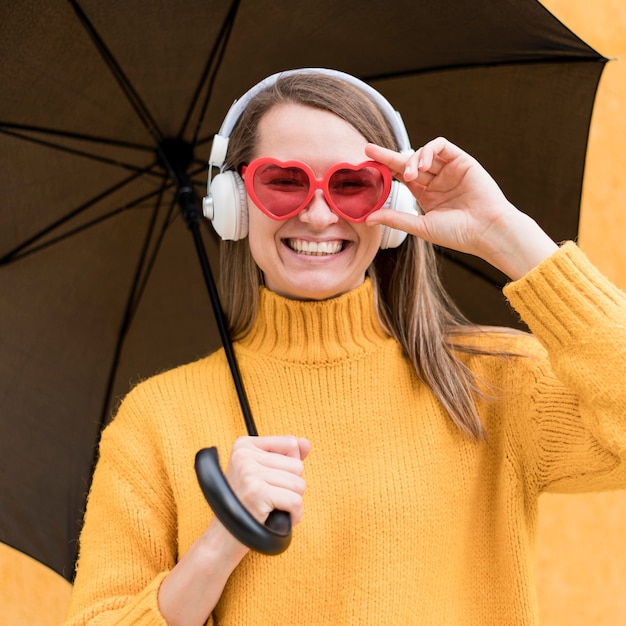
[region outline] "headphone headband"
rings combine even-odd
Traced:
[[[336,70],[321,68],[303,68],[275,73],[258,83],[250,89],[230,107],[218,133],[213,140],[209,161],[209,165],[222,169],[225,161],[230,136],[234,127],[251,100],[261,91],[274,85],[279,78],[297,74],[321,74],[340,79],[353,85],[363,91],[375,102],[382,112],[390,126],[401,152],[406,153],[412,151],[409,137],[399,112],[395,110],[386,98],[367,83],[349,74]]]

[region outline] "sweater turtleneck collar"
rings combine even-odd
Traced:
[[[319,301],[304,301],[287,299],[263,287],[260,290],[260,301],[258,314],[250,332],[238,342],[241,347],[259,353],[265,353],[277,359],[294,362],[327,363],[355,357],[357,353],[367,353],[377,349],[390,338],[379,322],[374,305],[373,287],[370,280],[366,279],[363,284],[351,291],[335,298]]]

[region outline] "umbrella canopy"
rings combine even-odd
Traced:
[[[576,237],[589,120],[604,59],[533,0],[459,2],[398,0],[389,3],[325,0],[300,5],[286,0],[188,1],[175,2],[71,0],[25,1],[1,4],[0,182],[3,193],[0,208],[0,540],[29,554],[71,580],[81,518],[100,429],[130,385],[155,372],[200,357],[220,345],[192,240],[174,200],[175,186],[161,156],[165,152],[180,163],[202,195],[211,140],[232,101],[260,79],[279,70],[300,67],[332,67],[359,76],[381,91],[401,112],[415,146],[442,134],[474,154],[496,178],[512,202],[536,218],[556,240]],[[450,292],[473,321],[514,326],[515,322],[495,285],[504,278],[474,259],[451,254],[444,258],[442,272]],[[213,266],[217,261],[217,244],[206,227],[203,236]]]

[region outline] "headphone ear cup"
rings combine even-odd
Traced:
[[[248,233],[248,219],[247,196],[243,180],[237,172],[231,171],[225,171],[215,176],[211,182],[204,208],[205,216],[210,219],[215,230],[223,240],[237,240],[245,238]]]
[[[383,207],[409,214],[418,215],[417,201],[406,186],[402,183],[398,181],[393,181],[392,188],[389,198]],[[382,249],[396,248],[406,239],[407,233],[404,231],[393,229],[387,226],[383,226],[382,231],[382,237],[380,247]]]

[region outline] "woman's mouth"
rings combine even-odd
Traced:
[[[324,256],[336,254],[342,251],[345,241],[343,240],[322,241],[318,242],[301,239],[294,239],[290,238],[284,240],[287,246],[292,250],[299,254],[314,256]]]

